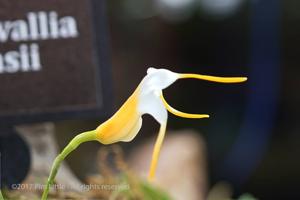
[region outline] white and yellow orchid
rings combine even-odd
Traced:
[[[179,79],[193,78],[203,80],[224,83],[237,83],[246,81],[248,79],[244,77],[220,77],[196,74],[184,74],[176,73],[166,69],[161,69],[149,68],[146,75],[133,93],[128,99],[114,115],[94,130],[82,133],[76,136],[57,157],[54,162],[42,199],[46,200],[49,188],[52,183],[62,160],[72,151],[78,147],[78,145],[84,142],[96,140],[103,144],[110,144],[118,142],[128,142],[133,140],[139,131],[142,125],[142,115],[149,114],[160,124],[160,129],[154,148],[149,173],[149,181],[154,178],[161,146],[162,145],[167,125],[168,111],[177,116],[185,118],[207,118],[210,116],[206,114],[190,114],[179,111],[171,107],[166,101],[163,96],[162,90],[168,87]]]

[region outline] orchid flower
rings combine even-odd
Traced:
[[[162,90],[168,87],[177,80],[190,78],[223,83],[237,83],[246,81],[248,79],[244,77],[220,77],[196,74],[184,74],[176,73],[166,69],[161,69],[149,68],[146,75],[142,80],[134,92],[115,114],[109,119],[103,123],[94,130],[85,132],[78,135],[74,138],[56,158],[52,167],[42,199],[46,200],[49,188],[53,181],[59,166],[63,159],[71,152],[78,147],[81,143],[89,141],[97,141],[103,144],[110,144],[118,142],[129,142],[133,140],[138,133],[142,125],[142,116],[145,114],[149,114],[160,124],[160,128],[153,152],[148,178],[151,180],[154,178],[160,151],[164,138],[166,130],[168,114],[168,111],[177,116],[185,118],[207,118],[210,116],[206,114],[192,114],[179,111],[169,105],[163,95]]]

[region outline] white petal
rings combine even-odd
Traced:
[[[152,89],[159,90],[165,89],[165,88],[169,86],[173,83],[179,78],[179,74],[173,72],[169,70],[163,69],[148,68],[147,73],[147,74],[142,81],[142,90],[144,89],[146,90],[150,88]]]
[[[166,123],[167,119],[167,111],[160,97],[161,93],[162,90],[169,86],[173,83],[179,78],[179,74],[173,72],[165,69],[148,68],[147,73],[147,74],[142,81],[140,85],[140,90],[139,103],[138,108],[141,114],[149,114],[153,116],[159,123]]]
[[[153,90],[151,91],[149,91],[146,93],[142,91],[140,96],[138,110],[139,110],[141,114],[150,114],[153,118],[154,116],[155,120],[159,122],[160,124],[165,123],[166,123],[167,119],[167,111],[165,107],[158,94]]]

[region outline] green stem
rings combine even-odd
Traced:
[[[80,144],[84,142],[96,140],[96,131],[94,130],[92,131],[90,131],[84,132],[78,135],[71,140],[71,141],[63,150],[55,159],[51,169],[50,174],[47,181],[46,186],[43,193],[42,198],[42,200],[46,200],[47,198],[50,186],[52,185],[55,177],[57,173],[59,167],[61,163],[69,153],[70,153],[77,148]]]
[[[1,187],[0,189],[0,200],[4,200],[4,198],[1,191]]]

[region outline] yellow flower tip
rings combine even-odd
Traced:
[[[200,119],[205,118],[209,118],[209,115],[205,114],[193,114],[185,113],[181,112],[180,115],[178,112],[177,115],[183,118]]]
[[[202,115],[200,115],[202,119],[203,118],[209,118],[210,116],[206,114]]]
[[[148,176],[148,180],[149,182],[153,182],[154,181],[155,173],[156,172],[150,172]]]
[[[248,78],[246,77],[241,77],[242,81],[241,79],[241,82],[244,82],[248,80]]]

